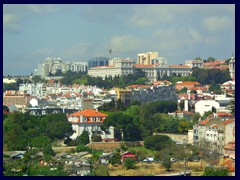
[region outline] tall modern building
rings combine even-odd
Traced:
[[[155,62],[151,60],[158,58],[158,52],[148,52],[146,53],[139,53],[137,59],[137,64],[150,65],[151,65]]]
[[[231,78],[235,78],[235,58],[232,54],[231,60],[229,62],[229,69]]]
[[[108,65],[109,58],[105,57],[97,57],[90,59],[88,63],[88,65],[89,69],[93,67],[102,66],[108,66],[109,64]]]
[[[42,63],[38,64],[38,66],[36,70],[35,68],[34,75],[45,76],[49,76],[50,74],[54,74],[59,70],[63,72],[64,73],[70,70],[73,72],[77,72],[81,71],[82,72],[87,72],[88,67],[88,63],[86,62],[69,62],[71,61],[64,62],[59,58],[47,57]]]

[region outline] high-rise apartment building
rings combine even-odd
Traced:
[[[137,59],[137,64],[150,65],[151,65],[155,62],[151,60],[158,58],[158,52],[148,52],[146,53],[139,53]]]
[[[108,65],[109,58],[105,57],[96,57],[91,59],[90,59],[88,63],[89,69],[93,67],[102,66],[108,66],[109,64]]]
[[[229,62],[229,69],[231,78],[235,78],[235,58],[232,54],[231,60]]]
[[[38,65],[37,69],[35,69],[34,74],[35,75],[44,76],[48,76],[55,73],[60,70],[60,71],[64,73],[68,71],[77,72],[81,71],[82,72],[86,72],[88,68],[88,63],[86,62],[69,62],[71,61],[64,62],[59,58],[47,57],[49,58],[44,59],[44,61]]]

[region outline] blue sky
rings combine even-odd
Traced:
[[[106,4],[68,4],[61,5],[53,4],[3,4],[3,75],[30,75],[37,66],[37,64],[43,61],[47,56],[59,57],[64,61],[87,61],[93,57],[109,57],[108,51],[112,48],[112,56],[125,58],[129,57],[136,60],[137,54],[143,52],[156,51],[168,60],[168,64],[181,64],[186,60],[198,57],[205,59],[211,56],[217,59],[229,58],[235,51],[235,4],[225,4],[179,4],[175,5],[159,4],[114,4],[110,5]]]

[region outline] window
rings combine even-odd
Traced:
[[[84,122],[87,122],[87,117],[84,117]]]

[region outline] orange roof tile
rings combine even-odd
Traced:
[[[217,112],[218,117],[232,117],[233,115],[229,113],[223,112]],[[209,115],[212,117],[215,115],[213,114]]]
[[[235,119],[230,119],[226,120],[220,123],[221,124],[226,125],[230,123],[235,122]]]
[[[96,111],[97,110],[88,109],[84,109],[86,110],[79,111],[69,115],[70,116],[74,116],[72,117],[76,116],[80,116],[81,115],[85,117],[106,117],[109,115]]]
[[[230,172],[235,172],[235,161],[234,160],[229,158],[225,158],[224,161],[220,166],[222,166],[227,167]]]
[[[209,120],[207,119],[206,119],[202,121],[198,124],[201,125],[206,125]]]

